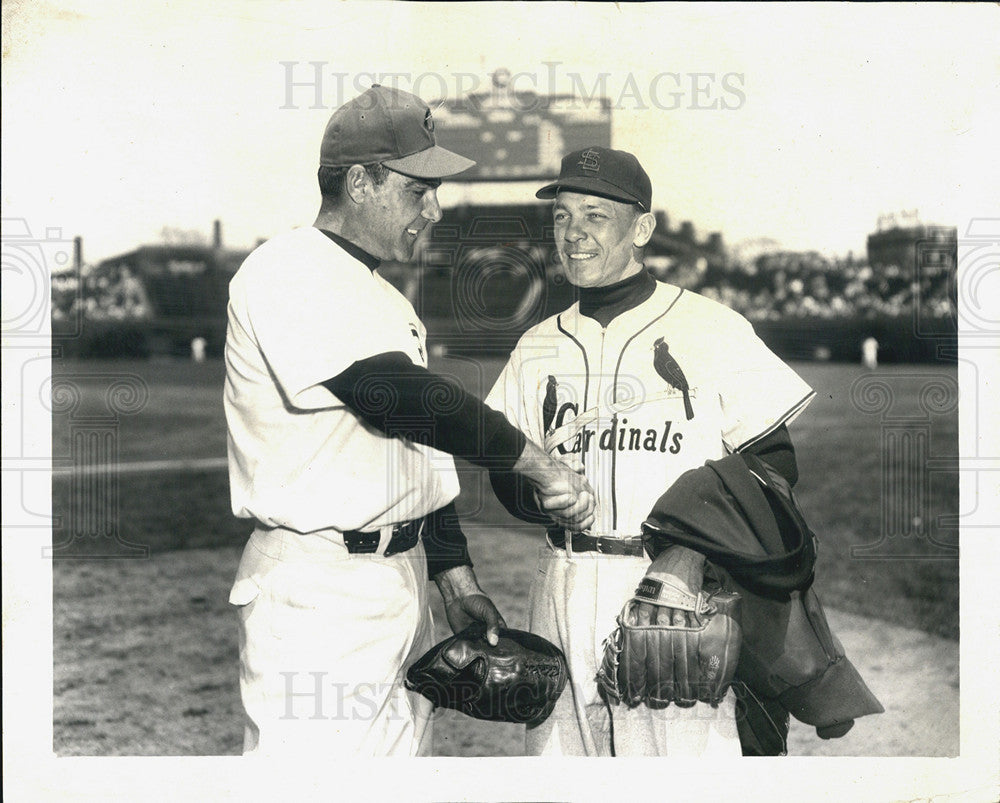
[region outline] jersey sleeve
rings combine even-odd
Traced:
[[[352,260],[324,259],[321,253],[306,252],[298,257],[307,263],[294,266],[293,280],[279,274],[257,274],[247,288],[247,308],[257,342],[268,365],[290,406],[301,409],[315,409],[334,406],[332,396],[320,383],[337,375],[358,360],[394,350],[400,350],[398,333],[384,323],[386,310],[384,294],[368,269]]]
[[[730,326],[725,328],[717,341],[721,348],[717,358],[722,371],[720,377],[720,400],[723,416],[723,440],[729,451],[737,451],[747,448],[794,419],[805,408],[815,395],[810,386],[768,348],[755,333],[751,324],[741,317],[735,317]]]
[[[516,347],[501,372],[493,387],[485,399],[485,403],[491,408],[504,414],[509,422],[536,443],[541,443],[543,439],[537,414],[532,414],[537,406],[533,393],[536,389],[524,374],[520,350]]]

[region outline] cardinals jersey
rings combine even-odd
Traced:
[[[596,520],[590,532],[595,535],[622,537],[637,535],[654,502],[682,472],[749,446],[797,416],[815,395],[808,385],[761,342],[746,319],[721,304],[666,283],[658,283],[649,299],[614,318],[607,327],[580,313],[578,304],[530,329],[521,338],[485,402],[552,454],[570,463],[581,462],[597,497]]]

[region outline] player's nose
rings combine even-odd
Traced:
[[[586,233],[578,223],[570,223],[565,229],[563,237],[566,242],[574,243],[586,238]]]
[[[432,223],[437,223],[442,219],[443,215],[436,193],[436,189],[429,189],[424,196],[424,203],[421,215]]]

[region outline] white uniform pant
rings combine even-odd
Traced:
[[[673,704],[661,709],[606,704],[599,695],[595,678],[603,656],[603,643],[616,627],[616,619],[626,601],[632,597],[650,562],[644,557],[609,556],[591,552],[567,554],[565,550],[546,547],[541,552],[529,600],[529,630],[550,640],[564,651],[570,668],[570,681],[551,715],[540,725],[527,728],[526,749],[527,755],[740,757],[741,751],[736,725],[734,695],[731,690],[717,708],[703,702],[684,709]]]
[[[422,544],[395,556],[349,554],[344,547],[316,536],[257,530],[247,544],[229,600],[239,608],[240,689],[246,716],[244,754],[334,757],[430,754],[432,737],[430,701],[402,687],[406,667],[433,645],[433,624],[427,601],[427,566]]]

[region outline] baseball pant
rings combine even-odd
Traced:
[[[626,601],[632,597],[650,562],[644,557],[610,556],[591,552],[570,554],[550,546],[542,548],[529,599],[529,630],[547,638],[564,650],[570,670],[570,681],[551,714],[542,724],[526,729],[526,751],[528,755],[738,757],[742,754],[735,719],[735,699],[731,691],[717,708],[702,702],[686,709],[672,704],[659,710],[644,706],[608,705],[600,696],[595,678],[604,653],[604,641],[616,627],[616,619]]]
[[[255,531],[245,549],[229,601],[239,608],[240,687],[246,718],[244,754],[339,757],[350,756],[429,755],[432,741],[431,703],[401,685],[406,667],[433,644],[433,624],[427,600],[427,567],[422,544],[394,556],[349,554],[344,547],[321,538],[282,530]]]

